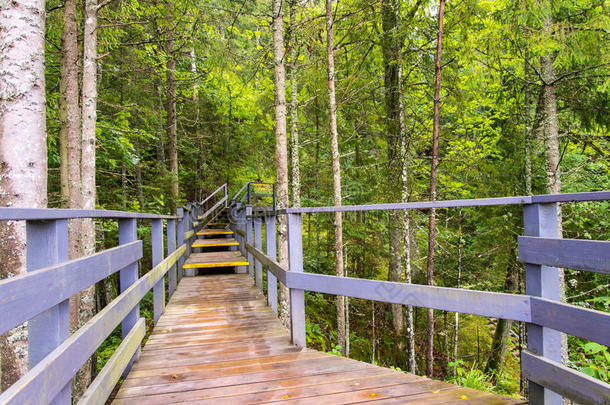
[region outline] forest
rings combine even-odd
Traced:
[[[173,214],[188,201],[200,201],[226,181],[231,196],[249,181],[276,183],[279,208],[481,198],[610,190],[610,3],[606,0],[197,0],[29,0],[3,3],[0,9],[0,206],[101,209]],[[307,214],[302,220],[305,272],[500,292],[525,293],[523,265],[517,259],[517,236],[523,234],[522,208],[518,206]],[[306,293],[308,347],[519,399],[527,396],[527,385],[520,372],[520,351],[526,346],[525,323],[312,293]],[[602,201],[560,205],[560,230],[566,238],[610,240],[610,203]],[[564,269],[561,294],[567,303],[610,312],[610,278],[605,274]],[[564,364],[610,383],[610,352],[607,347],[572,336],[564,344]],[[118,235],[115,222],[83,219],[70,232],[70,256],[74,258],[117,245]],[[71,299],[71,328],[83,324],[118,295],[118,280],[110,278]],[[1,393],[28,369],[23,354],[24,331],[17,329],[0,337]],[[81,392],[121,342],[119,330],[109,337],[74,383],[74,392]],[[10,114],[17,102],[28,103],[27,124],[15,124]],[[9,71],[13,63],[36,67],[31,76],[14,77]],[[2,223],[0,239],[19,242],[24,236]],[[45,35],[42,43],[17,33],[27,25]],[[14,276],[12,261],[1,260],[0,279]],[[13,258],[12,242],[0,245],[0,258]],[[143,307],[150,328],[152,297],[148,297]],[[38,170],[33,182],[18,180],[28,170]],[[145,225],[137,229],[150,247]],[[18,142],[5,135],[11,131],[21,133]],[[34,147],[38,133],[47,149]],[[150,267],[151,255],[145,256],[141,271]],[[19,46],[25,56],[14,58]]]

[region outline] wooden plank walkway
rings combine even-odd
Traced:
[[[248,274],[184,277],[134,366],[118,392],[112,404],[162,404],[179,403],[202,404],[260,404],[265,403],[312,404],[344,404],[355,403],[394,404],[497,404],[524,403],[494,395],[396,371],[308,349],[299,349],[291,344],[289,334],[266,304],[265,298],[254,286]]]

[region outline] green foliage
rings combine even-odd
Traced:
[[[610,354],[607,347],[593,342],[585,342],[579,341],[577,353],[574,362],[580,371],[590,376],[601,380],[605,382],[610,382]]]
[[[464,361],[459,360],[455,363],[451,361],[448,365],[451,367],[456,366],[456,377],[451,379],[451,382],[464,387],[485,391],[491,391],[493,387],[488,377],[474,364],[470,369],[464,367]]]

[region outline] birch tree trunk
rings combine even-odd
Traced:
[[[442,67],[441,62],[443,31],[443,26],[444,8],[445,0],[440,0],[439,4],[437,45],[435,61],[435,81],[434,104],[432,151],[432,158],[430,182],[430,201],[436,201],[437,174],[438,160],[440,113],[440,96]],[[427,285],[433,285],[435,246],[436,223],[435,208],[430,209],[429,226],[428,251],[427,268]],[[434,309],[427,309],[427,316],[428,320],[427,337],[426,368],[426,375],[432,378],[434,369]]]
[[[0,87],[0,163],[0,206],[13,207],[44,208],[47,204],[47,155],[45,101],[45,2],[41,0],[3,2],[0,14]],[[27,327],[25,323],[0,336],[1,390],[5,390],[20,378],[28,370],[27,345]],[[25,272],[25,222],[0,221],[0,279],[16,276]]]
[[[80,204],[80,123],[79,95],[78,76],[79,72],[78,59],[78,32],[76,12],[77,8],[76,0],[65,0],[63,14],[64,28],[62,34],[62,43],[60,63],[60,96],[59,103],[60,125],[60,176],[62,207],[78,208]],[[73,237],[78,235],[69,235]],[[80,253],[80,249],[76,253]]]
[[[561,193],[561,180],[559,138],[558,129],[559,125],[558,118],[557,109],[556,86],[555,82],[556,76],[553,64],[556,56],[554,53],[550,53],[542,58],[541,63],[541,72],[543,84],[542,91],[542,99],[544,115],[543,126],[543,134],[545,154],[546,180],[546,192],[549,194],[556,194]],[[551,10],[552,6],[550,2],[546,2],[547,14],[544,18],[543,27],[546,36],[550,37],[553,33],[553,23]],[[566,302],[565,287],[565,277],[563,268],[558,268],[560,296],[561,301]],[[562,352],[562,359],[564,363],[568,361],[568,357],[567,334],[561,334]],[[557,206],[558,228],[558,237],[562,238],[562,206],[558,202]]]
[[[296,33],[297,26],[296,23],[296,12],[297,0],[290,0],[290,7],[290,75],[291,99],[289,104],[291,121],[291,150],[292,180],[291,184],[292,192],[292,207],[301,207],[300,188],[300,172],[299,143],[298,114],[298,85],[297,81],[298,69],[298,41]]]
[[[276,149],[277,205],[278,209],[283,209],[289,207],[288,188],[287,134],[286,120],[285,73],[284,56],[285,58],[283,22],[282,0],[273,0],[272,4],[273,28],[273,42],[275,97],[275,127]],[[281,214],[278,218],[278,261],[283,267],[288,267],[288,249],[286,223],[286,216]],[[284,326],[288,328],[290,323],[289,289],[280,281],[280,309],[280,319]]]
[[[326,19],[327,41],[328,75],[329,106],[330,110],[329,116],[330,126],[333,178],[334,206],[342,206],[341,187],[340,154],[339,155],[337,121],[337,109],[335,95],[334,41],[333,30],[332,0],[326,0]],[[340,277],[344,277],[343,256],[343,237],[342,216],[341,212],[335,212],[334,216],[335,222],[335,253],[336,275]],[[343,296],[337,296],[337,333],[338,343],[341,347],[341,354],[345,356],[345,302]]]
[[[97,0],[85,0],[83,47],[82,97],[81,106],[82,110],[81,133],[81,208],[90,210],[95,209],[96,195],[95,161],[96,157],[97,89]],[[79,327],[85,324],[95,314],[95,284],[79,293],[78,322]],[[93,219],[83,219],[80,224],[81,244],[81,254],[87,256],[95,253],[95,223]],[[89,359],[78,372],[73,380],[73,398],[79,398],[91,381],[91,359]]]
[[[174,34],[173,30],[174,18],[174,12],[172,2],[166,1],[166,18],[169,29],[166,47],[167,59],[166,63],[167,101],[166,109],[167,115],[166,129],[168,140],[168,147],[167,149],[169,161],[170,183],[170,212],[174,213],[178,204],[179,198],[178,156],[177,153],[177,127],[176,94],[175,62],[174,47]]]
[[[78,47],[77,4],[76,0],[66,0],[64,4],[64,29],[62,33],[62,48],[60,62],[60,90],[59,109],[61,125],[60,134],[60,170],[62,206],[66,208],[82,208],[81,167],[81,113],[79,105],[79,84]],[[82,256],[82,234],[81,229],[82,219],[69,220],[69,258],[74,259]],[[70,320],[71,330],[77,329],[79,323],[78,306],[78,294],[70,298]]]

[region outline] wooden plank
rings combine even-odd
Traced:
[[[67,299],[71,296],[103,279],[130,264],[135,262],[142,257],[142,241],[137,241],[97,253],[93,255],[52,265],[44,268],[7,279],[0,280],[0,314],[0,334],[24,322],[45,310]]]
[[[142,219],[176,219],[176,216],[143,213],[111,210],[97,210],[75,209],[39,208],[18,208],[0,207],[0,220],[53,220],[62,219],[85,218],[89,218]]]
[[[306,347],[306,326],[305,311],[304,292],[305,288],[286,285],[290,288],[290,312],[292,343],[299,347]],[[290,274],[302,274],[303,270],[302,224],[301,214],[287,214],[287,232],[288,246],[289,266]]]
[[[68,220],[58,220],[54,221],[26,221],[26,268],[28,272],[37,272],[42,268],[68,260]],[[28,367],[32,368],[41,361],[58,346],[69,337],[69,299],[64,300],[35,316],[27,323],[28,335]],[[70,384],[66,384],[54,398],[49,403],[53,405],[70,405],[71,389]]]
[[[244,385],[266,383],[260,390],[269,390],[280,384],[285,385],[287,380],[296,379],[300,377],[315,377],[327,379],[331,373],[357,372],[365,368],[375,368],[367,364],[361,367],[355,366],[354,362],[339,358],[335,356],[324,356],[323,358],[311,359],[281,363],[277,363],[277,367],[271,368],[261,371],[249,372],[254,368],[232,369],[226,369],[222,376],[192,380],[185,380],[167,381],[160,384],[156,381],[148,386],[145,380],[141,381],[142,385],[127,387],[123,386],[117,394],[117,398],[125,398],[143,395],[155,395],[194,390],[213,389],[223,388],[225,392],[232,393],[234,389],[244,392]],[[273,381],[278,381],[278,384],[268,384]],[[232,387],[230,392],[224,387]],[[208,390],[207,395],[212,394]],[[252,391],[251,387],[248,391]]]
[[[266,251],[266,257],[272,261],[277,260],[276,251],[277,248],[276,243],[276,229],[275,216],[267,215],[265,218]],[[277,277],[269,270],[267,270],[267,292],[268,304],[272,309],[277,316],[278,310]]]
[[[216,238],[214,239],[198,239],[193,242],[192,246],[193,248],[198,247],[208,247],[231,246],[236,246],[240,244],[233,238]]]
[[[239,236],[240,234],[240,236],[245,238],[246,236],[246,232],[244,230],[237,228],[236,227],[235,231]]]
[[[197,253],[191,254],[183,266],[183,268],[200,268],[223,267],[227,267],[243,265],[247,265],[248,263],[246,259],[237,251],[227,251],[223,252],[219,252]]]
[[[567,367],[559,363],[537,355],[527,351],[523,351],[521,360],[522,364],[522,373],[529,380],[573,400],[578,403],[587,404],[610,404],[610,385],[594,378]]]
[[[170,265],[186,250],[184,245],[128,288],[47,356],[34,367],[23,377],[0,395],[0,404],[47,404],[70,381],[74,374],[113,330],[136,306],[144,296],[167,271]]]
[[[524,232],[526,236],[555,238],[559,236],[559,230],[557,204],[531,204],[523,207]],[[526,263],[525,268],[525,283],[526,295],[537,296],[557,301],[561,300],[561,286],[558,268]],[[560,363],[562,356],[561,349],[562,343],[561,332],[529,322],[526,326],[527,342],[527,349],[547,357]],[[564,402],[560,395],[541,386],[530,380],[528,394],[532,404],[560,405]]]
[[[138,350],[145,333],[145,322],[144,317],[140,319],[126,337],[116,349],[114,353],[92,383],[89,386],[79,401],[78,405],[104,405],[134,354]]]
[[[204,220],[219,207],[223,205],[227,200],[227,196],[225,195],[224,197],[215,204],[202,215],[198,218],[201,220]]]
[[[164,250],[163,245],[163,220],[151,220],[151,237],[152,259],[152,263],[153,267],[159,264],[163,259]],[[163,276],[155,285],[153,288],[153,320],[155,325],[163,313],[165,306],[165,282]]]
[[[610,346],[610,313],[580,307],[562,302],[535,297],[531,298],[532,323],[576,336],[608,346]]]
[[[404,210],[409,209],[421,209],[440,208],[463,207],[494,206],[503,205],[516,205],[531,204],[533,198],[529,196],[519,196],[515,197],[507,197],[453,200],[444,200],[432,202],[428,201],[420,202],[376,204],[333,206],[312,207],[290,208],[277,210],[278,214],[303,213],[320,213],[343,212],[368,211]]]
[[[275,277],[283,283],[286,284],[286,276],[287,270],[281,267],[281,265],[276,261],[267,256],[261,251],[250,244],[245,243],[246,250],[252,254],[258,260],[262,263],[264,267],[268,269]]]
[[[270,401],[262,401],[258,403],[279,403],[294,404],[298,403],[313,404],[345,404],[369,401],[400,396],[412,395],[439,390],[446,388],[449,384],[438,381],[430,380],[418,381],[410,383],[402,383],[399,381],[393,381],[393,378],[387,377],[376,386],[370,386],[362,384],[342,388],[333,393],[327,393],[324,388],[320,389],[315,387],[303,393],[286,390],[287,399],[274,399]],[[289,395],[293,392],[294,396]]]
[[[332,276],[307,273],[297,273],[287,272],[286,277],[286,285],[290,288],[295,288],[324,293],[405,305],[409,305],[470,314],[530,322],[530,296],[500,293],[403,283]]]
[[[334,392],[348,389],[352,387],[365,388],[388,384],[388,376],[394,376],[391,370],[378,368],[369,368],[364,370],[348,371],[338,374],[309,376],[280,380],[274,384],[264,383],[241,384],[230,387],[221,387],[153,395],[149,394],[141,397],[148,405],[159,405],[178,402],[202,403],[227,404],[249,404],[266,401],[283,399],[287,395],[294,398],[300,395],[307,395],[308,391],[315,390],[319,392]],[[113,402],[118,405],[129,403],[129,398]]]
[[[191,230],[184,233],[184,241],[187,241],[195,235],[195,232],[192,230]]]
[[[603,274],[610,274],[610,241],[604,241],[535,237],[523,236],[519,236],[518,241],[519,257],[519,261],[524,262],[541,265],[602,273]]]
[[[205,229],[195,233],[199,236],[214,235],[229,235],[233,234],[233,231],[225,229]]]
[[[178,366],[169,368],[138,370],[133,370],[130,374],[128,379],[124,382],[123,386],[133,386],[129,380],[136,379],[150,383],[157,381],[180,381],[191,379],[210,378],[216,376],[224,376],[232,370],[237,370],[241,373],[245,369],[251,372],[263,369],[272,369],[281,363],[301,360],[305,361],[313,359],[327,357],[327,354],[312,351],[310,352],[297,352],[260,358],[253,361],[249,359],[244,359],[213,363]]]
[[[175,251],[177,242],[176,237],[176,220],[167,220],[167,255],[169,255]],[[168,294],[171,299],[177,287],[177,267],[174,263],[170,268],[168,272]]]

